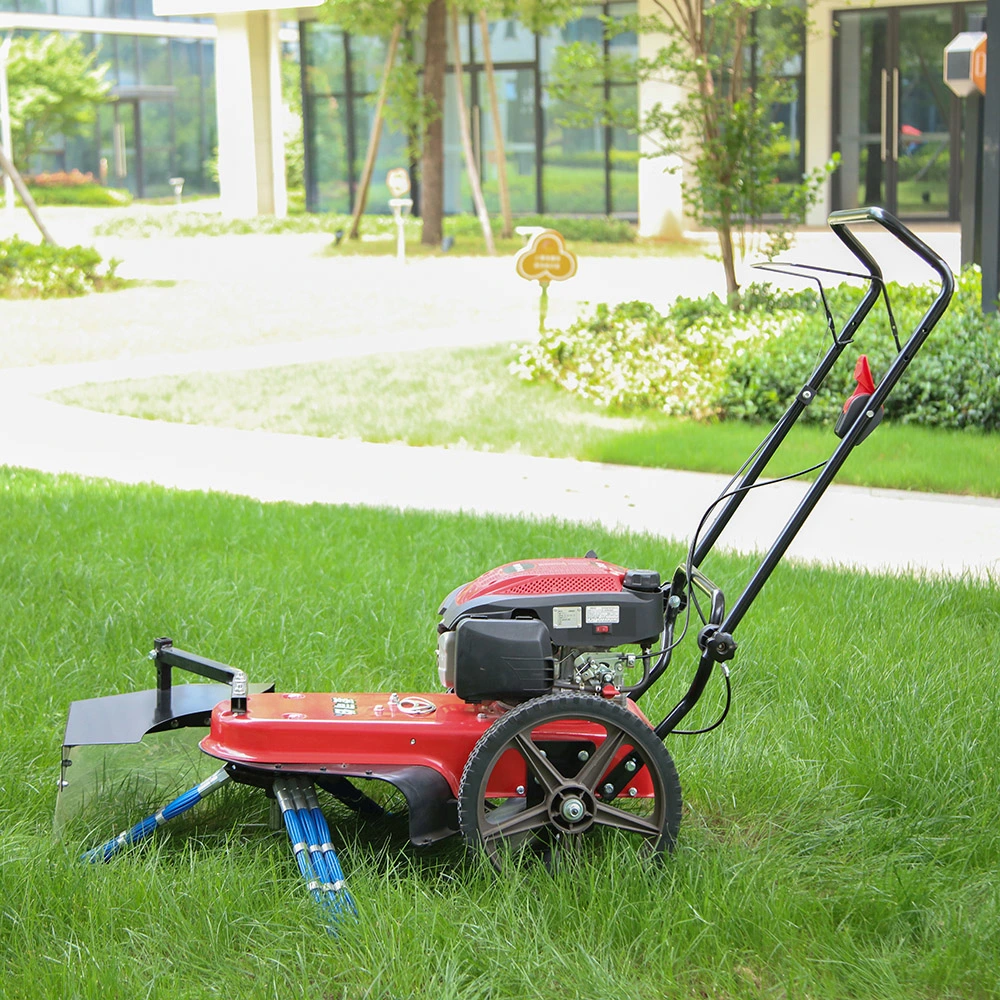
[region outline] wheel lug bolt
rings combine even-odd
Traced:
[[[590,756],[589,752],[586,750],[580,750],[577,756],[578,760],[582,762],[586,762]]]
[[[609,782],[603,786],[603,792],[605,796],[611,796],[614,792],[614,788],[613,784]]]
[[[637,789],[634,787],[630,787],[628,793],[630,797],[635,797],[637,794]]]
[[[519,795],[525,795],[525,787],[522,785],[518,785],[516,788],[516,793]]]
[[[630,760],[625,763],[625,770],[631,773],[635,771],[637,766],[635,760]]]

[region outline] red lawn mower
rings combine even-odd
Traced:
[[[72,703],[65,736],[61,789],[72,786],[74,753],[84,746],[139,742],[147,734],[188,727],[209,727],[199,746],[222,766],[209,778],[87,855],[86,860],[105,861],[229,781],[260,788],[278,804],[303,878],[333,919],[355,912],[316,792],[317,787],[354,810],[375,815],[381,806],[360,788],[367,781],[390,783],[406,798],[411,843],[424,846],[459,833],[471,850],[500,869],[514,856],[537,853],[550,863],[563,853],[609,837],[629,839],[651,856],[673,849],[681,818],[681,788],[665,742],[694,707],[714,673],[721,674],[727,696],[720,719],[695,733],[713,730],[727,716],[731,696],[728,663],[737,649],[734,632],[806,519],[850,453],[880,422],[885,400],[943,313],[954,291],[954,278],[946,262],[888,212],[873,208],[833,213],[832,230],[863,265],[864,273],[811,269],[868,279],[865,295],[839,334],[827,308],[833,342],[786,411],[701,520],[684,563],[666,580],[657,571],[620,567],[595,556],[511,561],[457,588],[441,603],[436,652],[441,691],[415,694],[279,692],[250,689],[244,671],[176,648],[168,637],[154,641],[155,689]],[[845,404],[835,431],[841,439],[733,606],[700,567],[751,488],[766,486],[760,475],[880,297],[885,299],[898,354],[876,387],[864,357],[856,363],[857,389]],[[942,287],[911,337],[901,345],[879,266],[848,227],[876,222],[936,271]],[[674,650],[696,620],[698,660],[688,691],[660,722],[654,724],[641,712],[639,701],[667,670]],[[173,684],[173,668],[197,674],[217,683]]]

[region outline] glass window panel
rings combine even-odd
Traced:
[[[177,96],[174,105],[174,168],[179,176],[184,177],[186,190],[200,189],[203,170],[201,96],[201,82],[199,60],[199,43],[194,40],[175,39],[170,42],[174,85],[177,89]]]
[[[346,123],[345,107],[342,99],[331,96],[307,97],[310,102],[311,119],[313,126],[312,150],[314,155],[312,165],[318,211],[347,213],[351,209],[347,170]]]
[[[586,128],[567,128],[557,124],[558,107],[545,98],[545,119],[544,168],[543,172],[544,206],[546,212],[562,212],[603,214],[606,210],[603,127],[597,125]]]
[[[134,0],[135,8],[135,16],[140,19],[150,19],[154,18],[152,0]]]
[[[459,26],[460,48],[463,65],[469,63],[469,17],[463,15],[460,20]],[[450,68],[454,63],[452,40],[453,29],[452,22],[452,13],[449,9],[447,28],[447,64]]]
[[[509,62],[533,62],[535,57],[535,36],[527,27],[513,19],[489,22],[489,35],[491,54],[494,64]],[[483,60],[483,51],[480,29],[477,21],[474,32],[474,51],[478,62]]]
[[[145,197],[156,197],[172,193],[168,178],[173,176],[171,161],[173,131],[172,124],[172,102],[166,101],[145,100],[139,102],[141,121],[142,171]]]
[[[65,160],[67,170],[78,169],[84,174],[89,173],[97,180],[99,176],[99,168],[96,133],[94,128],[90,128],[84,135],[68,137],[66,141]]]
[[[329,94],[342,93],[346,90],[345,79],[345,63],[342,31],[324,25],[305,24],[301,27],[306,31],[306,52],[307,58],[306,81],[309,94]]]
[[[505,151],[507,180],[513,212],[530,213],[536,211],[536,178],[537,164],[534,109],[535,93],[533,69],[496,70],[497,101]],[[487,204],[491,212],[499,212],[498,161],[495,148],[493,118],[485,72],[480,72],[478,84],[481,104],[482,183]]]
[[[610,47],[613,54],[624,56],[638,56],[638,40],[635,32],[623,32],[615,35],[610,40]],[[609,5],[609,16],[617,19],[636,14],[637,4],[632,0],[631,2],[614,4]]]
[[[638,211],[638,136],[622,128],[613,128],[610,157],[611,164],[612,212],[616,214],[635,216]],[[630,91],[634,98],[636,87],[619,89]]]
[[[391,196],[385,184],[385,177],[390,169],[401,167],[409,170],[406,137],[401,133],[388,130],[384,126],[376,160],[366,208],[366,212],[376,214],[386,214],[390,212],[388,201]],[[365,152],[373,114],[373,104],[362,99],[355,102],[356,147],[359,159],[359,173]]]
[[[0,12],[16,12],[18,9],[17,0],[0,0]]]
[[[58,13],[62,15],[91,16],[92,12],[92,7],[91,0],[57,0]]]
[[[554,29],[559,35],[562,43],[579,42],[602,44],[604,35],[603,23],[601,19],[603,12],[603,7],[596,5],[584,7],[580,18],[569,22],[561,28]]]
[[[380,85],[388,45],[380,38],[366,38],[354,35],[350,39],[353,83],[356,94],[376,93]]]
[[[112,0],[114,7],[114,16],[122,18],[135,18],[135,5],[134,0]]]
[[[218,183],[210,173],[205,161],[214,158],[217,152],[217,127],[215,81],[215,64],[214,57],[215,43],[211,41],[201,41],[202,56],[203,84],[202,83],[203,110],[201,123],[202,135],[201,153],[202,159],[202,190],[206,192],[218,192]]]
[[[456,77],[454,73],[448,72],[445,79],[444,152],[444,214],[453,214],[474,211],[462,148],[457,110]],[[465,99],[467,108],[470,106],[470,74],[463,73]]]
[[[116,39],[117,45],[117,69],[118,83],[123,86],[134,86],[138,83],[137,38],[129,36],[120,36]]]
[[[150,85],[168,85],[170,81],[170,73],[168,39],[164,38],[156,38],[140,37],[138,41],[139,49],[140,83]]]

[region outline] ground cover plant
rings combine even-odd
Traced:
[[[119,262],[113,259],[105,264],[99,252],[93,248],[80,246],[64,247],[46,243],[35,244],[15,236],[0,241],[0,297],[13,299],[79,296],[91,291],[109,290],[123,286],[125,282],[117,277],[116,270]]]
[[[754,284],[743,292],[743,310],[731,313],[716,296],[693,300],[680,297],[664,315],[642,302],[621,303],[613,307],[600,304],[565,330],[551,330],[521,351],[515,371],[528,381],[548,381],[599,405],[634,411],[657,410],[671,414],[776,421],[826,350],[832,333],[818,297],[810,291],[790,293]],[[981,276],[975,268],[962,273],[953,301],[887,403],[887,418],[929,426],[994,431],[1000,429],[1000,318],[981,312]],[[896,355],[889,313],[881,300],[852,342],[850,357],[866,353],[877,381]],[[936,292],[929,286],[902,286],[889,282],[888,293],[901,340],[906,340],[916,327]],[[853,389],[852,364],[841,363],[831,374],[802,418],[805,423],[832,423],[843,400]],[[852,313],[863,292],[845,282],[825,292],[838,331]]]
[[[724,997],[1000,997],[1000,802],[996,794],[1000,739],[998,594],[994,585],[867,576],[782,566],[744,623],[734,667],[735,707],[725,726],[712,736],[670,740],[687,800],[678,851],[660,867],[633,866],[617,855],[552,876],[529,867],[501,879],[462,859],[455,843],[426,854],[404,846],[400,824],[364,824],[332,809],[336,842],[362,917],[335,937],[323,933],[282,834],[268,833],[263,795],[229,788],[108,866],[80,867],[79,851],[118,829],[113,801],[101,829],[71,831],[57,842],[51,826],[62,729],[69,700],[131,690],[153,682],[146,652],[154,635],[171,633],[179,644],[277,680],[282,690],[434,690],[435,609],[447,590],[487,568],[518,556],[597,552],[628,564],[669,568],[683,553],[679,544],[552,523],[283,504],[83,481],[0,469],[6,531],[0,553],[0,668],[5,679],[0,751],[0,952],[6,997],[370,997],[375,998]],[[685,686],[694,662],[690,652],[643,707],[658,718]],[[728,589],[751,568],[746,558],[715,557],[711,573]],[[976,637],[976,668],[967,671],[970,635]],[[702,714],[707,720],[718,707],[710,691]]]
[[[95,235],[125,238],[178,237],[298,233],[342,233],[329,246],[330,255],[395,255],[396,225],[391,215],[367,215],[362,218],[361,240],[342,239],[350,223],[349,216],[335,213],[296,214],[283,218],[261,216],[250,219],[226,219],[214,212],[189,210],[145,215],[131,214],[109,219],[95,227]],[[582,254],[610,256],[701,254],[705,245],[697,241],[666,241],[638,237],[634,225],[619,219],[526,215],[515,218],[515,226],[543,226],[557,229],[573,243],[573,250]],[[484,255],[486,251],[478,220],[474,216],[458,215],[444,219],[444,233],[451,241],[449,250],[420,244],[420,218],[408,217],[405,222],[407,255]],[[496,239],[498,254],[512,254],[525,245],[525,238],[516,236],[509,239]]]
[[[402,355],[337,359],[333,362],[236,373],[209,374],[73,387],[55,395],[62,402],[139,417],[313,435],[525,452],[606,462],[731,474],[760,441],[766,428],[748,421],[702,422],[652,412],[621,414],[546,383],[528,383],[510,376],[511,348],[500,347],[407,353]],[[996,435],[921,427],[888,420],[847,460],[837,482],[1000,497],[1000,455]],[[798,425],[768,468],[769,475],[787,475],[827,458],[836,442],[830,427],[819,425]],[[834,415],[843,403],[817,402],[817,412]],[[370,406],[377,398],[392,398],[393,406]]]

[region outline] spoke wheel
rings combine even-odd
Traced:
[[[674,764],[666,748],[644,721],[619,704],[581,693],[557,693],[525,702],[508,712],[482,735],[469,758],[461,779],[458,808],[460,829],[470,853],[483,853],[499,872],[510,859],[536,854],[551,866],[562,856],[579,854],[584,845],[613,836],[627,837],[648,857],[673,849],[681,817],[681,789]],[[624,754],[634,755],[636,775],[646,771],[653,795],[629,797],[627,784],[617,798],[609,799],[604,787]],[[510,790],[504,775],[524,773],[524,784]]]

